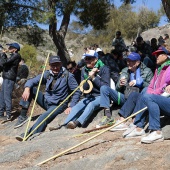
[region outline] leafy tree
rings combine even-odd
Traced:
[[[138,24],[141,28],[142,30],[146,30],[152,28],[157,27],[159,23],[161,15],[159,12],[157,13],[152,10],[149,10],[149,9],[145,7],[141,7],[138,14]]]
[[[30,45],[26,45],[22,48],[21,49],[20,53],[22,57],[23,58],[24,58],[29,67],[29,69],[31,69],[35,70],[37,66],[38,67],[39,67],[38,64],[36,57],[37,55],[36,48]]]
[[[0,7],[4,9],[3,14],[8,13],[8,16],[4,25],[14,25],[18,26],[23,25],[27,23],[34,23],[36,20],[40,23],[45,23],[49,25],[49,34],[58,50],[58,55],[60,56],[64,66],[68,60],[70,60],[68,52],[64,41],[70,21],[71,14],[75,15],[79,18],[79,22],[87,27],[90,25],[97,29],[101,29],[106,27],[106,22],[110,19],[108,18],[109,14],[108,12],[110,2],[107,0],[85,0],[81,1],[71,0],[31,0],[27,1],[21,0],[9,0],[7,1],[3,0],[3,2]],[[57,18],[63,16],[60,28],[57,31]]]
[[[110,8],[110,21],[109,21],[105,30],[97,30],[97,31],[93,29],[87,36],[87,40],[85,44],[87,46],[96,43],[100,45],[102,45],[102,47],[107,47],[107,46],[111,47],[112,39],[114,38],[116,30],[120,30],[122,33],[123,37],[129,40],[132,40],[136,38],[137,34],[150,28],[152,28],[158,25],[160,19],[160,15],[156,12],[154,12],[146,7],[142,7],[138,12],[135,12],[130,4],[126,5],[124,4],[119,8]]]

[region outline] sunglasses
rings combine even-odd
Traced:
[[[74,68],[73,67],[70,68],[66,69],[70,71]]]

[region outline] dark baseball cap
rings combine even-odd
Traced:
[[[13,43],[9,44],[5,44],[8,45],[10,47],[14,47],[15,48],[19,51],[20,51],[20,47],[18,43]]]
[[[60,57],[58,56],[50,56],[49,60],[49,64],[56,63],[57,62],[61,62]]]

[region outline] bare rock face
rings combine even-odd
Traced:
[[[144,32],[143,31],[141,35],[145,41],[149,41],[153,38],[154,38],[158,39],[159,37],[164,35],[165,34],[169,34],[170,36],[170,24],[165,25],[163,26],[150,29]]]

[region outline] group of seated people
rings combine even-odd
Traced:
[[[64,112],[67,116],[62,125],[60,125],[70,129],[74,129],[77,127],[83,127],[96,110],[104,109],[104,115],[100,122],[96,125],[96,129],[106,125],[119,124],[109,131],[126,130],[123,134],[123,137],[127,138],[141,136],[141,143],[151,143],[164,140],[164,138],[161,130],[160,115],[170,116],[170,109],[168,103],[170,100],[169,96],[170,94],[170,52],[164,39],[160,39],[161,44],[157,45],[150,52],[149,45],[145,42],[144,42],[142,37],[137,37],[135,43],[125,48],[125,44],[120,49],[114,44],[118,42],[116,39],[113,44],[116,48],[111,51],[111,53],[104,54],[101,48],[96,45],[92,48],[85,48],[82,61],[77,64],[72,61],[67,63],[67,68],[63,67],[59,56],[51,56],[49,59],[49,63],[50,69],[45,71],[44,74],[40,74],[30,79],[25,83],[24,90],[21,101],[19,103],[22,108],[15,127],[18,128],[24,124],[29,120],[28,113],[29,106],[33,99],[37,96],[36,101],[45,111],[38,118],[35,124],[26,132],[16,137],[16,139],[20,141],[27,140],[30,136],[44,131],[49,123],[55,119],[55,117]],[[111,103],[120,106],[120,109],[118,113],[119,117],[116,121],[113,117],[111,110]],[[140,112],[133,119],[131,124],[122,121],[132,114],[138,112]],[[40,81],[45,85],[45,92],[37,91],[37,87]],[[149,133],[146,135],[144,128],[147,121],[147,116],[149,119]],[[111,87],[111,81],[115,82],[115,88]],[[120,38],[121,32],[119,31],[116,36]],[[70,92],[74,92],[72,96],[68,99]],[[150,41],[155,43],[155,39]],[[121,38],[120,42],[124,43]],[[143,108],[148,108],[144,110]]]
[[[170,88],[170,76],[169,72],[170,68],[170,52],[165,47],[161,46],[151,54],[155,57],[156,67],[154,74],[152,68],[147,67],[140,52],[134,51],[128,51],[127,55],[124,60],[126,62],[126,66],[115,76],[109,66],[103,62],[103,57],[95,49],[87,49],[83,55],[85,65],[81,69],[77,69],[73,62],[68,63],[67,68],[63,67],[59,56],[51,56],[49,60],[50,70],[46,70],[44,74],[43,73],[42,84],[46,84],[45,93],[38,91],[38,96],[36,102],[46,111],[41,114],[35,124],[28,130],[27,134],[21,134],[15,138],[20,141],[27,140],[31,135],[45,131],[48,124],[58,115],[64,112],[67,116],[62,125],[69,129],[74,129],[77,127],[83,127],[88,121],[94,112],[100,109],[104,109],[104,116],[100,122],[95,127],[101,127],[107,125],[120,124],[110,130],[112,131],[121,130],[126,130],[122,135],[127,138],[138,136],[142,136],[141,141],[143,143],[152,143],[164,139],[161,129],[160,118],[160,114],[170,116],[170,107],[168,107]],[[41,79],[41,74],[31,79],[27,80],[20,104],[22,107],[16,128],[22,126],[28,119],[27,114],[31,101],[35,98],[37,91],[36,87]],[[111,101],[115,104],[121,106],[119,113],[120,118],[116,121],[112,116],[110,107],[111,105]],[[147,106],[147,110],[143,110],[133,118],[133,122],[129,125],[125,122],[121,123],[120,122],[132,114],[143,109]],[[146,123],[146,117],[149,117],[149,132],[146,136],[144,127]],[[110,81],[113,75],[114,81],[116,85],[114,89],[110,87]],[[67,97],[73,90],[74,92],[70,100]],[[81,77],[80,79],[76,79],[75,73]],[[79,84],[82,86],[81,90],[78,88]],[[82,90],[84,98],[80,100],[82,96]],[[131,47],[132,50],[135,49]]]

